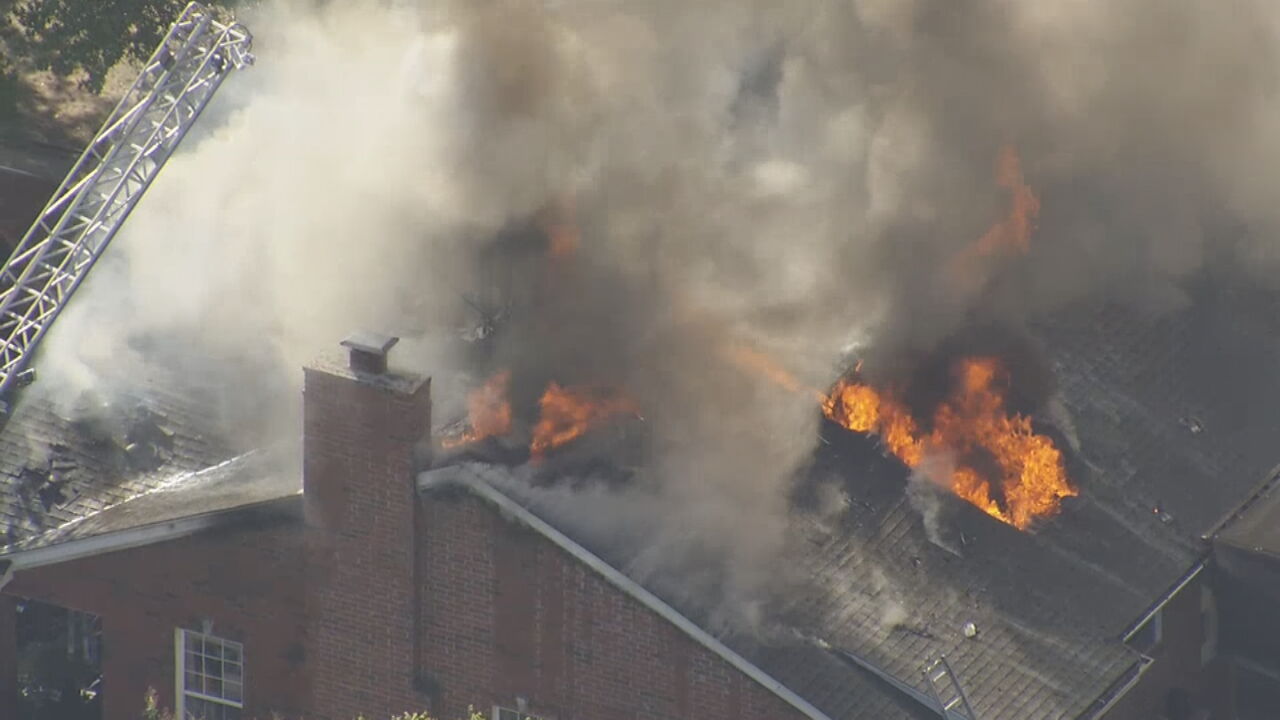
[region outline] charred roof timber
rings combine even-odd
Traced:
[[[362,373],[380,375],[387,373],[387,356],[391,348],[399,341],[399,337],[367,332],[355,332],[342,341],[341,345],[349,349],[349,366],[352,371]]]

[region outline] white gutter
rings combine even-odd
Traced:
[[[523,524],[538,533],[600,575],[611,584],[632,597],[674,625],[694,640],[767,689],[811,720],[832,720],[827,715],[719,641],[663,601],[479,477],[468,471],[469,477],[457,477],[457,467],[452,467],[421,473],[418,484],[420,492],[451,485],[464,488],[496,506],[502,514]]]
[[[1206,566],[1207,561],[1202,558],[1166,593],[1123,634],[1122,641],[1127,645],[1135,634],[1154,616],[1164,608],[1164,606],[1203,571]]]
[[[26,550],[19,550],[1,558],[11,562],[5,576],[9,576],[14,572],[142,546],[184,537],[213,527],[219,523],[218,513],[176,519],[168,522],[123,530]]]
[[[1102,718],[1122,699],[1134,688],[1152,666],[1154,662],[1153,658],[1139,654],[1138,671],[1120,688],[1110,698],[1097,712],[1093,713],[1092,718]]]

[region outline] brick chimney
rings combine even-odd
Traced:
[[[347,354],[323,357],[304,369],[303,487],[307,521],[313,541],[308,609],[310,638],[307,661],[311,675],[310,718],[388,717],[422,705],[411,689],[414,664],[414,546],[416,501],[415,454],[430,430],[430,379],[388,371],[387,355],[397,338],[358,332],[342,342]]]

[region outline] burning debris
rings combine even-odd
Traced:
[[[950,454],[955,460],[948,478],[933,478],[949,487],[954,493],[990,515],[1023,531],[1039,519],[1057,514],[1062,499],[1079,494],[1068,481],[1061,451],[1048,436],[1035,432],[1030,418],[1007,410],[1005,396],[1008,378],[999,360],[993,357],[967,357],[956,362],[952,390],[948,398],[938,405],[926,424],[919,421],[894,392],[878,390],[860,379],[857,374],[841,379],[823,403],[824,415],[851,431],[877,434],[886,448],[907,466],[918,469],[931,454]]]

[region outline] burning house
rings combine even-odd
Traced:
[[[812,720],[1176,720],[1274,717],[1277,689],[1274,547],[1279,381],[1272,203],[1256,190],[1271,144],[1268,13],[1247,0],[1213,13],[1152,0],[1140,12],[1096,4],[896,3],[634,4],[623,14],[593,3],[446,3],[439,13],[332,6],[304,18],[265,9],[273,55],[218,129],[171,167],[110,268],[100,269],[37,359],[49,291],[16,292],[63,269],[8,271],[0,299],[37,308],[0,314],[23,353],[1,369],[6,389],[31,362],[0,434],[0,709],[39,692],[62,701],[86,689],[108,720],[135,718],[148,689],[184,716],[348,718],[425,708],[447,718],[474,704],[505,718],[808,718]],[[68,629],[50,642],[101,674],[89,689],[31,680],[32,621],[62,612]],[[93,239],[114,195],[67,195],[94,212],[55,231]],[[224,74],[226,57],[192,39],[185,71]],[[143,79],[172,82],[171,59],[161,48]],[[140,190],[104,164],[89,180]],[[236,25],[227,42],[247,53],[248,33]]]
[[[1241,569],[1249,552],[1265,557],[1266,501],[1236,508],[1273,485],[1272,401],[1280,392],[1268,352],[1276,320],[1265,295],[1206,272],[1184,310],[1155,319],[1105,303],[1082,303],[1015,333],[983,330],[956,337],[903,375],[859,368],[817,392],[765,356],[737,349],[716,361],[811,402],[822,440],[789,486],[777,590],[766,594],[754,625],[725,617],[726,596],[701,580],[648,564],[636,543],[646,531],[617,515],[615,505],[651,502],[644,477],[617,460],[651,439],[645,400],[614,387],[547,380],[521,408],[513,374],[499,371],[472,387],[464,421],[432,420],[431,381],[395,369],[393,340],[361,336],[344,343],[351,358],[331,357],[306,369],[302,471],[264,449],[238,455],[215,441],[192,385],[169,397],[159,376],[138,387],[132,405],[101,413],[130,421],[97,423],[34,400],[20,405],[4,430],[8,502],[6,675],[13,683],[15,608],[37,599],[89,613],[100,620],[105,718],[130,717],[149,686],[167,703],[332,717],[426,706],[447,714],[477,700],[543,717],[675,716],[873,718],[939,716],[938,703],[963,696],[947,717],[1024,718],[1266,717],[1269,657],[1260,634],[1225,629],[1266,604],[1265,576]],[[192,690],[191,663],[200,661],[202,686]],[[730,562],[713,551],[695,563]]]

